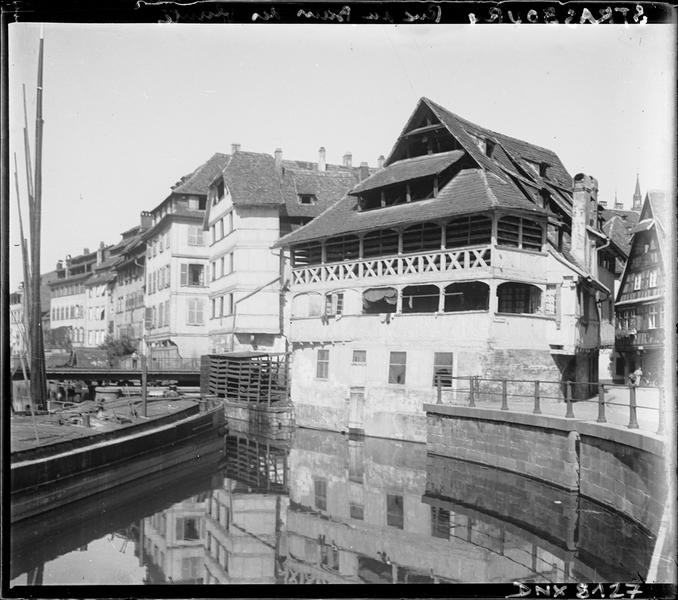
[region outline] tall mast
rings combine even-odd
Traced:
[[[39,49],[36,103],[35,180],[34,187],[33,210],[30,216],[31,230],[31,276],[32,281],[31,298],[32,307],[31,312],[33,323],[31,330],[31,391],[33,402],[39,408],[46,408],[46,377],[41,312],[40,275],[40,242],[41,222],[42,164],[43,123],[42,114],[43,86],[43,65],[44,41],[41,30]]]
[[[24,337],[26,346],[26,352],[29,357],[31,355],[30,348],[30,337],[29,333],[31,329],[31,296],[30,292],[31,284],[30,266],[27,243],[24,233],[23,226],[23,221],[21,212],[20,193],[16,153],[14,155],[15,177],[16,195],[20,229],[24,287],[22,296],[23,316]]]

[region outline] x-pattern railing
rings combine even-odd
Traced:
[[[341,263],[331,263],[322,265],[298,267],[293,269],[293,282],[297,285],[336,281],[353,280],[360,278],[371,278],[389,276],[427,274],[425,273],[441,273],[455,270],[485,268],[491,266],[491,250],[489,246],[475,248],[469,248],[457,250],[444,250],[417,254],[366,259],[358,259]]]

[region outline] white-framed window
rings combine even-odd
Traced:
[[[453,361],[453,353],[449,352],[434,352],[433,379],[433,386],[448,387],[452,387]]]
[[[640,289],[641,287],[641,275],[640,273],[636,273],[635,275],[634,273],[633,284],[633,290],[635,291]]]
[[[223,239],[224,237],[224,220],[222,217],[218,222],[218,229],[219,239]]]
[[[225,270],[225,256],[221,256],[219,261],[220,265],[220,271],[219,269],[220,275],[220,277],[225,275],[227,274]]]
[[[215,319],[217,315],[216,308],[217,304],[217,300],[216,298],[212,298],[210,302],[211,302],[211,318]]]
[[[188,246],[204,246],[204,241],[203,230],[201,226],[188,226]]]
[[[187,322],[188,325],[203,325],[203,300],[199,298],[189,298],[187,302],[188,307]]]
[[[352,365],[359,365],[363,366],[366,365],[366,350],[352,350]]]
[[[328,379],[329,373],[329,349],[318,349],[317,354],[317,359],[316,378],[321,379]]]
[[[658,277],[658,273],[656,269],[652,269],[649,273],[648,287],[652,288],[657,286]]]
[[[211,242],[213,245],[216,241],[216,228],[214,224],[210,226],[210,232]]]
[[[338,316],[343,314],[343,292],[334,292],[326,294],[325,299],[325,316]]]
[[[191,264],[187,263],[181,265],[180,283],[181,287],[204,286],[204,265],[200,264]]]
[[[388,384],[405,384],[406,378],[406,352],[399,352],[390,352]]]

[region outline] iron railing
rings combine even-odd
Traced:
[[[453,404],[524,412],[528,411],[535,415],[544,414],[542,402],[548,402],[547,414],[557,416],[563,413],[565,418],[591,420],[591,404],[597,404],[596,423],[608,423],[608,409],[615,411],[615,420],[619,420],[619,410],[609,407],[622,407],[628,415],[626,426],[630,429],[639,429],[638,410],[647,410],[657,414],[653,420],[657,425],[655,433],[663,435],[665,424],[665,388],[661,386],[604,384],[599,382],[530,380],[499,378],[482,378],[478,376],[453,376],[446,374],[437,374],[435,383],[437,404]],[[656,403],[638,404],[638,392],[656,397]],[[628,402],[615,401],[612,392],[618,390],[628,392]],[[648,419],[644,419],[642,429],[648,429]],[[575,414],[575,406],[587,407],[576,411],[580,414]]]

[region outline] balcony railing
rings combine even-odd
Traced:
[[[293,284],[298,285],[378,277],[433,273],[441,273],[465,269],[485,268],[491,266],[491,246],[486,246],[474,248],[467,248],[456,250],[445,250],[416,254],[356,260],[293,268]]]

